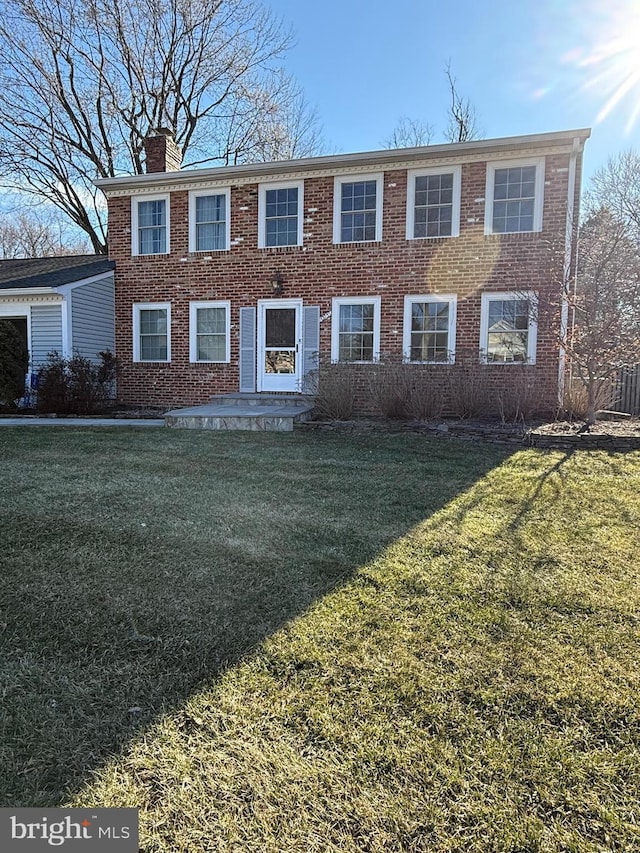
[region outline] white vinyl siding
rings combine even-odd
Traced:
[[[72,348],[83,356],[98,362],[98,353],[107,350],[114,352],[115,348],[114,293],[113,276],[111,277],[75,288],[70,293],[72,326]]]
[[[62,305],[32,305],[31,310],[31,347],[30,354],[31,362],[30,369],[32,373],[37,372],[38,368],[46,362],[49,353],[56,352],[63,356],[62,313]]]

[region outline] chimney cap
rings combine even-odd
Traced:
[[[146,138],[151,138],[159,136],[163,136],[170,137],[175,139],[175,132],[171,129],[167,127],[159,127],[154,130],[150,130]]]

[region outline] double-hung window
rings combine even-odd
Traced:
[[[460,203],[461,169],[458,165],[447,169],[442,168],[407,172],[407,239],[432,238],[458,236],[460,219]]]
[[[193,191],[189,195],[189,252],[212,252],[228,250],[230,241],[230,189]]]
[[[370,362],[379,359],[380,337],[380,297],[342,297],[333,299],[332,312],[332,360],[342,362]]]
[[[170,331],[171,309],[170,303],[139,303],[133,305],[133,362],[169,362],[171,358],[171,346]]]
[[[259,248],[296,246],[303,245],[303,206],[304,182],[299,182],[280,184],[261,184],[259,188],[259,209],[258,244]]]
[[[483,293],[481,305],[481,330],[480,347],[482,360],[491,363],[535,363],[537,336],[537,326],[536,315],[537,301],[535,293]]]
[[[355,177],[336,177],[334,184],[334,243],[370,242],[382,240],[382,211],[383,177],[380,173]]]
[[[169,252],[169,195],[142,198],[132,197],[132,255],[146,255],[165,254]]]
[[[404,324],[403,347],[405,361],[412,362],[453,363],[455,350],[456,306],[456,295],[430,295],[428,296],[406,296],[404,306]]]
[[[230,361],[230,303],[226,301],[199,301],[190,303],[190,362],[197,362],[214,363],[219,362],[224,363]]]
[[[544,159],[540,158],[532,161],[514,161],[489,163],[487,169],[485,233],[511,233],[536,232],[542,230],[542,219],[544,184]]]

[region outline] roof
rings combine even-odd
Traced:
[[[116,264],[103,255],[79,255],[77,256],[0,260],[0,289],[37,288],[55,288],[112,271]]]
[[[382,168],[400,168],[412,161],[440,160],[451,157],[506,155],[513,154],[517,156],[519,152],[561,148],[581,150],[591,131],[584,128],[579,129],[512,137],[476,140],[470,142],[450,143],[410,148],[388,149],[351,154],[341,154],[282,161],[266,162],[198,169],[184,169],[176,171],[100,179],[93,182],[108,194],[147,187],[180,185],[186,181],[225,181],[230,182],[257,177],[277,176],[292,173],[300,174],[345,169]]]

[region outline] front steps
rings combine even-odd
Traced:
[[[209,404],[170,411],[164,414],[165,425],[172,428],[193,429],[266,431],[288,432],[293,430],[295,422],[309,420],[314,406],[314,401],[312,397],[301,395],[279,395],[236,393],[213,395]]]

